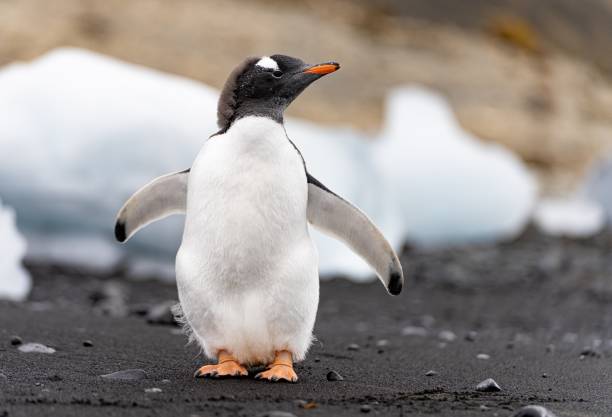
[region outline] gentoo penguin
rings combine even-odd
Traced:
[[[266,369],[255,378],[273,381],[298,381],[292,362],[303,360],[311,342],[319,296],[318,254],[309,232],[309,224],[342,240],[372,266],[390,294],[399,294],[403,284],[403,272],[397,256],[382,234],[367,216],[309,174],[300,152],[288,137],[283,124],[283,111],[312,82],[340,68],[335,62],[307,66],[302,60],[282,55],[248,58],[231,73],[221,93],[218,105],[218,131],[205,142],[190,169],[160,177],[136,192],[118,212],[115,230],[116,238],[123,243],[143,226],[174,213],[186,213],[182,242],[176,257],[176,277],[183,320],[192,337],[216,364],[202,366],[196,372],[195,377],[246,376],[248,366],[265,365]]]

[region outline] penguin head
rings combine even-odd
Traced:
[[[314,65],[308,65],[299,59],[284,55],[273,55],[261,57],[248,58],[231,73],[222,91],[218,105],[218,122],[220,133],[226,131],[234,121],[242,117],[251,116],[258,116],[269,117],[281,123],[284,111],[293,100],[310,84],[323,76],[339,69],[339,64],[332,62]]]

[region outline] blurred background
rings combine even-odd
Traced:
[[[246,57],[284,53],[312,62],[338,60],[343,70],[314,84],[289,108],[289,134],[301,145],[314,174],[368,212],[399,250],[405,242],[426,247],[514,238],[534,221],[542,230],[560,235],[582,236],[597,233],[605,227],[610,175],[605,161],[612,147],[612,0],[465,0],[364,0],[248,1],[183,0],[81,1],[1,0],[0,5],[0,197],[5,207],[5,237],[16,214],[16,229],[27,238],[27,250],[7,237],[5,246],[19,247],[14,258],[76,260],[98,267],[129,268],[142,274],[161,273],[172,275],[171,260],[180,240],[180,220],[170,221],[122,248],[111,241],[114,213],[131,193],[155,176],[188,167],[204,139],[215,130],[215,98],[231,69]],[[322,239],[322,272],[370,277],[371,273],[339,249]],[[126,267],[126,253],[138,253],[149,261]]]

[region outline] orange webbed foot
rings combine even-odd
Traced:
[[[200,368],[195,372],[194,377],[199,378],[211,378],[234,377],[247,376],[249,371],[230,355],[224,351],[220,351],[218,355],[219,360],[217,364],[205,365]]]
[[[273,382],[285,381],[294,383],[299,379],[293,368],[292,357],[290,352],[286,351],[281,351],[276,354],[274,362],[269,366],[267,370],[259,373],[254,377],[257,379],[265,380]]]

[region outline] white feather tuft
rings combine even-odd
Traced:
[[[279,70],[279,67],[277,62],[273,59],[267,56],[263,56],[255,65],[264,68],[275,70]]]

